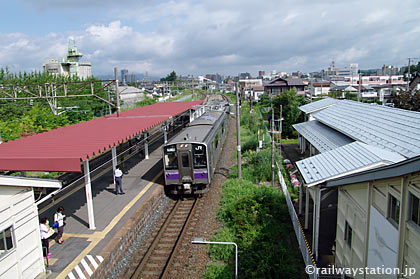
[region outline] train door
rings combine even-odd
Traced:
[[[193,181],[193,177],[192,158],[192,153],[190,149],[191,148],[183,148],[178,150],[179,170],[179,174],[184,187],[184,190],[191,190],[191,185]]]

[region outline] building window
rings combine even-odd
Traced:
[[[390,193],[389,197],[388,206],[388,218],[392,220],[397,225],[399,225],[400,207],[400,201],[392,195]]]
[[[419,198],[410,193],[410,220],[419,226],[420,226],[420,213]]]
[[[0,256],[1,256],[14,248],[14,244],[12,230],[12,226],[0,231]]]
[[[349,225],[347,221],[345,223],[345,230],[344,239],[351,249],[352,237],[352,229],[350,225]]]

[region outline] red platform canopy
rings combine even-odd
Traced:
[[[103,152],[169,119],[188,110],[192,107],[202,103],[202,101],[189,101],[185,102],[174,102],[160,103],[127,111],[120,113],[118,118],[116,114],[56,129],[46,132],[22,138],[0,144],[0,170],[33,171],[81,172],[81,167],[80,163],[93,156]]]

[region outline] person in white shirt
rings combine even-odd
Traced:
[[[45,217],[41,219],[40,229],[42,246],[43,248],[43,252],[44,258],[50,258],[51,254],[50,252],[49,254],[49,243],[48,239],[50,235],[49,232],[49,222],[47,217]]]
[[[115,179],[115,191],[116,195],[121,194],[125,194],[122,189],[122,178],[123,172],[121,170],[119,165],[117,165],[116,168],[114,175]]]
[[[64,227],[64,221],[65,215],[61,214],[64,210],[65,209],[61,206],[59,206],[56,213],[54,215],[54,222],[58,222],[58,236],[57,234],[58,243],[60,244],[64,243],[63,237]]]

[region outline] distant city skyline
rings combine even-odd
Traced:
[[[264,1],[244,0],[223,1],[219,0],[142,1],[126,0],[118,2],[107,0],[81,1],[47,0],[36,2],[26,0],[8,1],[2,0],[3,23],[0,27],[0,67],[8,66],[11,72],[42,70],[42,64],[48,59],[59,59],[66,55],[68,40],[71,36],[75,39],[78,50],[84,54],[82,61],[91,61],[94,76],[113,74],[113,68],[126,69],[133,73],[148,73],[150,77],[165,76],[173,70],[179,75],[196,75],[215,74],[235,76],[243,72],[248,72],[257,77],[259,71],[314,72],[327,69],[333,59],[338,68],[348,67],[353,63],[359,64],[359,69],[372,69],[381,68],[383,64],[402,67],[407,65],[409,57],[420,57],[418,46],[420,42],[420,8],[417,1],[411,0],[400,2],[388,0],[382,1],[376,0],[367,2],[362,0],[345,1],[323,0],[319,1],[299,0]]]

